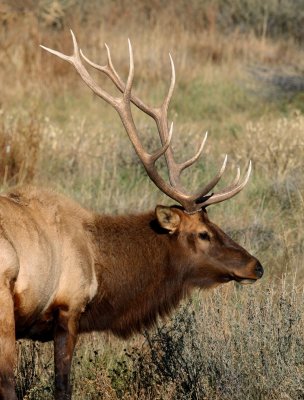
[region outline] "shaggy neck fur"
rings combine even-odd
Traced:
[[[175,238],[160,229],[157,225],[154,212],[141,215],[122,217],[100,216],[96,217],[95,224],[91,230],[94,238],[96,258],[95,262],[98,282],[98,293],[94,300],[88,306],[80,322],[80,331],[99,330],[109,330],[121,337],[127,337],[133,333],[150,326],[155,322],[158,315],[163,316],[169,313],[172,308],[176,307],[181,298],[186,295],[184,265],[175,245]]]

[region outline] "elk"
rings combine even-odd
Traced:
[[[227,163],[227,155],[217,175],[194,195],[186,191],[180,181],[181,172],[198,160],[206,141],[206,134],[197,153],[190,159],[182,163],[176,163],[171,145],[173,126],[168,124],[167,113],[175,82],[175,69],[170,55],[171,81],[168,93],[160,108],[150,107],[132,93],[134,67],[132,47],[129,41],[129,74],[125,84],[112,64],[110,50],[106,45],[107,63],[104,67],[93,63],[79,49],[75,36],[71,31],[74,49],[72,57],[42,46],[46,50],[72,64],[88,87],[117,111],[133,146],[149,177],[160,190],[178,204],[170,206],[157,205],[155,209],[142,214],[121,216],[99,215],[86,209],[69,199],[50,190],[30,187],[17,187],[0,196],[0,255],[0,399],[16,400],[14,385],[15,339],[28,338],[41,341],[54,341],[55,395],[56,400],[71,399],[70,370],[74,347],[79,333],[93,331],[107,331],[124,338],[154,324],[158,316],[166,316],[194,288],[210,288],[229,281],[251,284],[263,276],[263,268],[259,261],[231,239],[217,226],[209,220],[206,207],[232,198],[245,187],[251,171],[251,162],[242,181],[238,168],[236,177],[231,185],[217,193],[211,192],[223,174]],[[132,116],[131,103],[154,120],[161,142],[160,148],[150,153],[143,148]],[[121,97],[114,97],[102,89],[92,78],[82,60],[107,75],[121,93]],[[161,156],[165,157],[169,178],[169,182],[158,173],[155,164]]]

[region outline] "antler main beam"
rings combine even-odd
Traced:
[[[149,177],[161,191],[182,205],[188,213],[195,212],[208,205],[213,204],[229,199],[241,191],[248,181],[251,170],[251,161],[244,179],[240,183],[240,172],[238,168],[237,176],[232,185],[218,193],[210,195],[208,194],[220,180],[225,170],[227,162],[227,154],[221,168],[216,176],[197,193],[191,194],[185,191],[180,181],[182,171],[194,164],[200,157],[207,139],[207,131],[196,154],[188,160],[182,163],[177,163],[174,158],[171,143],[173,132],[173,122],[168,127],[168,110],[175,86],[175,68],[171,55],[169,54],[171,69],[171,81],[167,95],[160,107],[149,107],[140,99],[132,93],[132,89],[134,74],[134,65],[133,52],[130,40],[128,40],[129,50],[129,72],[126,84],[120,77],[113,65],[109,47],[105,44],[107,55],[107,64],[103,66],[94,63],[87,58],[79,48],[74,34],[71,30],[73,45],[73,54],[68,56],[58,51],[41,46],[45,50],[72,64],[87,86],[98,96],[114,107],[118,113],[137,154],[144,166]],[[151,154],[146,151],[141,144],[131,111],[131,102],[155,121],[160,138],[162,146]],[[88,64],[108,76],[121,93],[123,97],[114,97],[102,89],[93,79],[82,62],[82,57]],[[169,175],[170,185],[165,181],[157,171],[155,163],[163,155],[165,155]]]

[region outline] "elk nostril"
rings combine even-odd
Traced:
[[[263,276],[264,270],[260,262],[258,260],[257,263],[255,267],[255,272],[259,279],[260,278]]]

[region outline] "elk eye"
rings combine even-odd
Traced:
[[[210,234],[209,236],[208,232],[204,231],[206,232],[203,232],[199,233],[199,238],[202,240],[206,240],[210,241]]]

